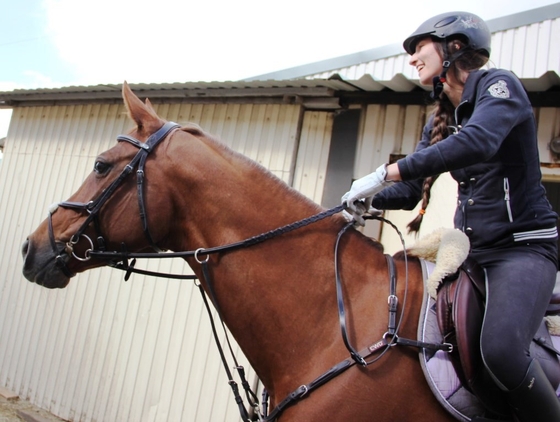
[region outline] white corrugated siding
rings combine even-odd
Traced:
[[[333,114],[327,112],[307,111],[304,116],[303,125],[299,145],[294,177],[293,187],[317,203],[321,203],[323,195],[323,190],[325,181],[333,121]]]
[[[560,17],[541,22],[493,33],[492,38],[492,45],[491,62],[494,67],[503,68],[511,70],[520,78],[538,78],[548,71],[554,71],[560,75],[560,50],[557,43],[560,38]],[[398,55],[316,74],[307,76],[311,79],[325,79],[336,72],[348,80],[356,80],[366,74],[370,74],[375,80],[384,81],[390,81],[395,75],[402,74],[416,83],[418,77],[415,69],[408,64],[409,56],[405,53]]]
[[[70,106],[15,108],[0,173],[0,269],[0,384],[18,393],[23,397],[63,418],[74,421],[239,421],[239,416],[212,338],[202,301],[191,282],[135,275],[125,284],[122,272],[106,268],[93,270],[79,275],[64,290],[49,290],[27,282],[21,275],[22,258],[19,251],[21,243],[45,216],[48,204],[68,197],[91,170],[95,155],[113,145],[116,136],[132,126],[121,105]],[[284,180],[289,180],[297,134],[299,107],[290,105],[198,105],[177,104],[155,106],[161,116],[179,122],[194,121],[239,151],[263,164]],[[147,269],[185,273],[190,271],[183,261],[149,261]],[[256,382],[255,374],[249,369],[249,381]],[[247,365],[240,351],[236,349],[242,364]]]

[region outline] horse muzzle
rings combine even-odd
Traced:
[[[23,274],[26,279],[32,282],[47,288],[63,288],[67,286],[73,274],[63,270],[66,264],[70,260],[70,256],[64,252],[65,244],[60,244],[60,253],[57,257],[53,256],[53,252],[47,244],[42,247],[37,246],[34,241],[28,238],[22,245],[22,254],[24,262],[23,269]]]

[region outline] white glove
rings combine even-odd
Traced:
[[[373,196],[386,187],[391,186],[395,182],[386,180],[387,172],[386,170],[387,164],[382,164],[376,171],[353,182],[350,191],[343,196],[341,200],[343,205],[348,209],[354,212],[357,210],[354,202],[364,199],[365,210],[369,210],[371,206]]]
[[[384,212],[375,208],[371,207],[366,211],[365,205],[363,201],[355,201],[356,210],[351,212],[351,213],[343,209],[342,213],[343,217],[349,222],[354,222],[354,225],[365,226],[365,220],[363,217],[364,214],[369,214],[373,216],[380,216]]]

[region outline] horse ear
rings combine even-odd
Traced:
[[[153,113],[154,114],[156,114],[156,112],[151,102],[148,98],[146,98],[145,103],[146,107],[150,109]]]
[[[152,131],[155,126],[155,130],[160,127],[162,121],[157,114],[150,102],[146,99],[146,103],[142,102],[133,92],[126,81],[123,84],[122,93],[123,99],[130,118],[136,122],[139,130],[145,128],[149,131]]]

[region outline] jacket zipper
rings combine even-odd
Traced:
[[[458,115],[458,111],[461,107],[463,105],[466,103],[468,103],[468,100],[464,100],[455,108],[454,113],[454,115],[456,127],[454,127],[455,131],[454,130],[454,134],[458,133],[462,128],[462,127],[459,123]]]
[[[509,219],[509,222],[513,223],[513,218],[511,208],[510,199],[510,195],[509,180],[506,176],[504,179],[504,190],[505,194],[504,198],[506,205],[507,210]]]

